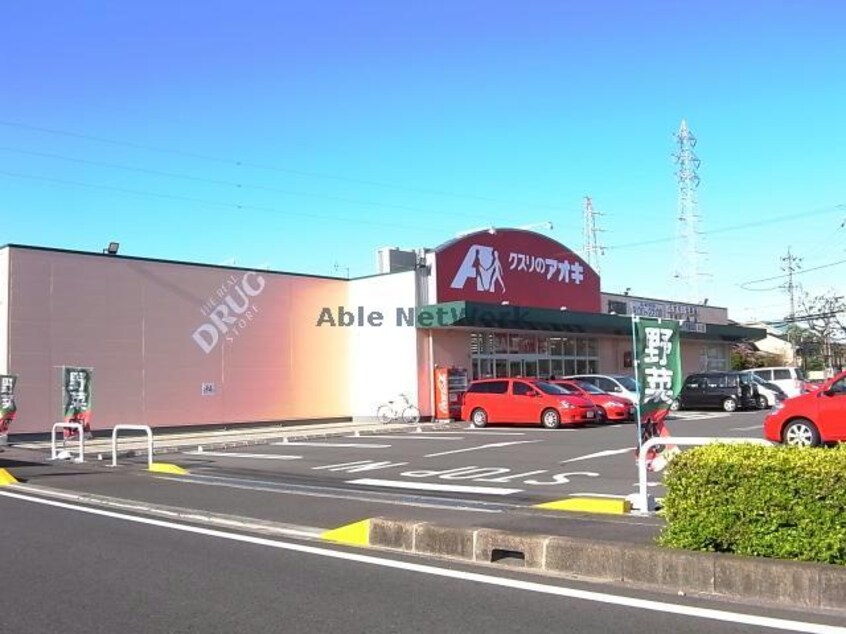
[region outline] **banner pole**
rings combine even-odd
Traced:
[[[638,457],[641,453],[642,443],[642,425],[640,404],[642,387],[639,380],[639,360],[637,350],[636,323],[638,317],[632,314],[632,342],[633,346],[632,353],[632,359],[635,381],[638,391],[636,402],[637,439]]]

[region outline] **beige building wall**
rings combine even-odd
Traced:
[[[315,329],[315,322],[321,307],[344,304],[347,281],[98,255],[13,247],[10,254],[11,309],[9,319],[11,371],[18,375],[16,433],[45,432],[61,415],[61,366],[93,367],[92,429],[110,428],[119,423],[174,426],[348,416],[349,393],[333,384],[330,359],[345,369],[349,353],[348,340],[341,329]]]
[[[8,328],[9,320],[9,269],[10,247],[0,248],[0,374],[5,374],[9,373],[8,359],[8,342],[9,332]]]

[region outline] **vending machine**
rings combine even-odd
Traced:
[[[464,368],[435,366],[434,375],[435,403],[435,412],[434,417],[436,422],[444,422],[452,420],[461,420],[461,397],[467,389],[469,381],[468,371]]]

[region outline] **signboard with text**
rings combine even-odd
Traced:
[[[68,367],[62,367],[63,403],[63,417],[65,422],[82,424],[85,437],[91,437],[90,424],[93,392],[92,387],[93,372],[92,368]],[[64,428],[64,439],[75,437],[78,433],[75,429]]]
[[[638,447],[651,438],[658,436],[670,436],[665,422],[674,399],[680,391],[682,380],[680,345],[680,324],[674,320],[651,319],[633,316],[633,333],[635,348],[635,360],[636,378],[639,390],[638,417],[640,438]],[[669,445],[654,447],[646,458],[651,470],[658,471],[662,469],[677,449],[668,443]]]
[[[601,312],[600,277],[584,260],[567,247],[541,234],[519,229],[498,229],[494,232],[480,231],[445,244],[436,250],[437,302],[470,301],[498,304],[505,302],[515,306],[573,310],[585,312]]]
[[[0,445],[4,445],[8,444],[8,432],[17,410],[14,394],[17,377],[13,375],[0,375]]]

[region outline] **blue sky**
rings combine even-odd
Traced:
[[[124,254],[322,274],[374,273],[376,248],[436,246],[461,231],[486,225],[511,226],[553,221],[552,236],[577,251],[582,247],[582,199],[589,194],[600,212],[602,289],[671,299],[677,197],[673,135],[684,117],[699,140],[701,247],[707,253],[701,293],[736,319],[782,317],[789,309],[784,291],[744,291],[743,282],[776,276],[789,246],[807,269],[846,259],[846,118],[846,44],[840,31],[846,9],[832,2],[613,2],[385,2],[54,1],[0,4],[0,86],[0,218],[3,222],[1,242],[98,251],[110,240],[119,241]],[[846,262],[797,277],[812,294],[837,287]],[[751,286],[772,290],[782,279]]]

